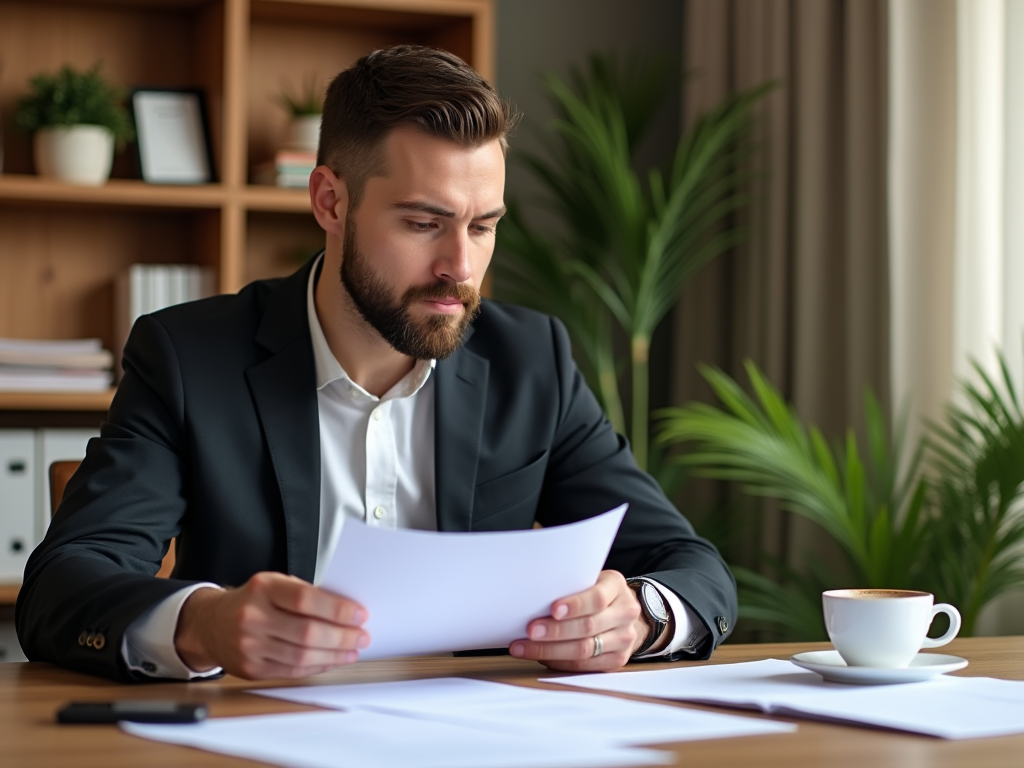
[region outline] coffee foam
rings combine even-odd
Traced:
[[[930,593],[918,591],[887,589],[848,589],[844,590],[833,590],[823,593],[831,597],[864,600],[924,597],[928,597]]]

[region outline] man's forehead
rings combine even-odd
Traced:
[[[491,210],[502,208],[505,173],[504,154],[497,139],[472,147],[429,135],[417,129],[399,128],[390,133],[384,145],[382,174],[368,178],[368,185],[387,198],[377,200],[390,206],[410,202],[429,204],[448,210],[470,202],[465,197],[473,198],[474,215],[480,215],[484,209]]]

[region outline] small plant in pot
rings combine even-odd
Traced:
[[[34,158],[37,172],[43,176],[57,178],[71,183],[96,186],[101,185],[109,178],[115,145],[121,146],[135,135],[128,112],[122,105],[123,93],[101,77],[98,63],[84,73],[66,65],[55,73],[42,73],[31,78],[31,91],[18,101],[14,122],[20,129],[33,134]]]
[[[290,115],[287,138],[283,148],[287,150],[310,152],[316,152],[318,148],[323,98],[323,90],[318,84],[317,77],[313,75],[306,78],[301,89],[297,93],[288,87],[283,87],[276,98],[277,103]]]

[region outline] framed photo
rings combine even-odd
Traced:
[[[136,126],[139,161],[142,178],[147,182],[163,184],[201,184],[215,181],[204,98],[201,91],[147,88],[133,90],[130,99]]]

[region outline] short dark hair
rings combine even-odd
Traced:
[[[510,103],[500,99],[494,89],[483,77],[457,56],[443,50],[421,46],[402,45],[375,51],[361,58],[350,68],[339,73],[328,87],[324,103],[317,163],[329,167],[347,183],[350,209],[357,207],[368,179],[386,172],[381,149],[390,132],[397,127],[411,126],[435,137],[446,139],[470,148],[498,139],[503,151],[507,150],[507,136],[520,117]]]

